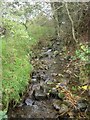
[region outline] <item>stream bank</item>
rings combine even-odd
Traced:
[[[45,44],[45,42],[40,44],[40,42],[35,48],[33,51],[34,54],[31,61],[32,65],[34,66],[34,70],[30,76],[31,76],[31,81],[23,101],[18,105],[14,108],[9,108],[8,115],[9,119],[16,118],[20,118],[18,119],[25,118],[55,118],[59,119],[63,118],[64,119],[73,118],[77,119],[78,117],[81,118],[88,118],[88,115],[90,111],[90,106],[89,101],[80,97],[76,100],[74,96],[72,94],[70,90],[70,86],[72,86],[72,84],[77,84],[77,80],[76,83],[73,79],[73,83],[71,83],[70,79],[70,73],[66,72],[65,72],[67,64],[71,61],[70,60],[69,56],[65,58],[64,56],[63,58],[63,49],[61,52],[60,44],[60,40],[53,39],[51,40]],[[78,70],[77,70],[73,72],[76,72],[78,75]]]

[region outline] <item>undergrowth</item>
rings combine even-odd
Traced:
[[[26,85],[27,87],[30,80],[30,73],[33,69],[33,67],[30,62],[30,58],[32,57],[32,53],[31,49],[40,39],[41,38],[42,40],[42,36],[45,36],[44,41],[46,37],[50,35],[51,36],[53,36],[53,32],[52,28],[47,27],[43,26],[42,28],[42,26],[38,28],[38,26],[35,27],[31,25],[32,26],[28,25],[28,29],[26,29],[24,25],[17,22],[16,22],[6,19],[3,20],[3,25],[6,30],[6,32],[5,36],[2,37],[2,57],[3,63],[2,61],[3,71],[3,82],[2,80],[3,96],[2,102],[3,104],[3,109],[8,109],[9,102],[13,100],[14,100],[16,104],[20,102],[21,99],[19,93],[23,94],[23,91],[24,93],[26,89]],[[35,34],[36,33],[38,34]]]
[[[16,22],[13,22],[8,20],[4,20],[4,25],[7,31],[6,36],[2,38],[2,57],[3,63],[2,61],[3,71],[3,78],[2,82],[3,90],[3,101],[2,99],[3,104],[3,108],[8,108],[8,105],[11,100],[14,100],[17,104],[20,100],[20,98],[19,93],[23,93],[25,91],[25,87],[28,85],[30,70],[31,72],[33,68],[32,66],[29,62],[29,55],[31,51],[30,50],[30,45],[35,42],[35,39],[29,36],[24,26]]]

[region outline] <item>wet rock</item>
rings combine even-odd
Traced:
[[[39,73],[37,76],[37,79],[42,80],[46,78],[46,75],[44,73],[40,72]],[[41,69],[41,71],[42,71],[42,70]]]
[[[60,114],[65,113],[69,112],[68,111],[68,107],[64,104],[63,105],[62,103],[61,108],[59,111]]]
[[[36,72],[34,70],[31,75],[32,78],[36,76]]]
[[[58,62],[54,61],[53,63],[56,64]]]
[[[54,84],[53,81],[48,81],[50,80],[46,81],[46,84],[49,85],[53,85]]]
[[[60,45],[60,42],[55,43],[58,45]]]
[[[34,102],[32,99],[27,98],[25,101],[25,104],[31,106],[35,103]]]
[[[52,49],[48,49],[47,51],[42,53],[43,54],[40,54],[39,58],[41,59],[45,57],[51,57],[51,53]]]
[[[45,50],[47,48],[43,47],[42,49]]]
[[[36,78],[32,78],[34,79],[31,79],[31,83],[37,83],[37,79]]]
[[[49,54],[51,53],[52,49],[48,49],[46,53]]]
[[[45,85],[44,86],[44,90],[46,94],[49,93],[50,94],[52,87]]]
[[[58,76],[60,77],[64,77],[62,76],[64,75],[59,73]]]
[[[84,112],[86,109],[88,105],[88,102],[85,100],[79,100],[77,104],[78,107],[77,108],[82,112]]]
[[[44,69],[47,70],[49,69],[49,66],[44,66]]]
[[[34,95],[36,100],[42,100],[46,99],[46,93],[41,90],[35,90],[35,94]]]
[[[58,100],[54,100],[53,102],[53,106],[56,110],[60,110],[61,108],[62,101]]]
[[[43,64],[47,64],[49,62],[47,60],[43,60],[42,58],[41,63]]]
[[[81,112],[79,111],[84,112],[85,112],[87,108],[88,104],[89,103],[85,100],[81,100],[83,99],[79,100],[78,99],[76,108],[73,109],[73,112],[76,113]]]
[[[36,73],[37,74],[32,76],[31,83],[36,83],[39,82],[42,78],[41,78],[41,75],[39,73]],[[34,73],[35,74],[35,73]]]
[[[42,79],[40,74],[37,74],[37,77],[36,77],[38,81],[38,82]]]
[[[53,93],[51,94],[57,94],[57,89],[56,88],[52,88],[51,92]]]
[[[58,98],[58,93],[57,89],[53,87],[50,91],[50,97],[54,98]]]
[[[86,110],[87,106],[86,104],[82,103],[78,103],[78,110],[79,108],[81,112],[84,112]]]
[[[51,73],[52,76],[58,76],[58,74],[56,73]]]
[[[86,110],[86,114],[90,119],[90,104],[89,104]]]

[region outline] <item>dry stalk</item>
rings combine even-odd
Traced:
[[[60,90],[65,94],[65,97],[68,101],[69,99],[69,101],[75,109],[77,106],[77,101],[75,97],[74,97],[70,91],[59,85],[58,88],[58,92],[60,88]]]

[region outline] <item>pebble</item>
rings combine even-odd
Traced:
[[[34,103],[34,101],[28,98],[25,100],[26,105],[32,106]]]
[[[58,76],[58,74],[56,73],[51,73],[52,76]]]
[[[84,112],[86,109],[88,105],[87,101],[85,100],[79,100],[77,104],[78,104],[78,109],[82,112]]]
[[[44,100],[46,98],[46,94],[40,90],[35,90],[35,99],[38,100]]]
[[[37,81],[36,77],[35,79],[34,77],[32,80],[31,78],[31,83],[36,83]]]
[[[62,103],[61,108],[59,111],[60,114],[68,112],[68,108],[64,103],[63,105]]]
[[[53,102],[53,106],[56,110],[60,110],[61,108],[61,101],[59,100],[54,100]]]

